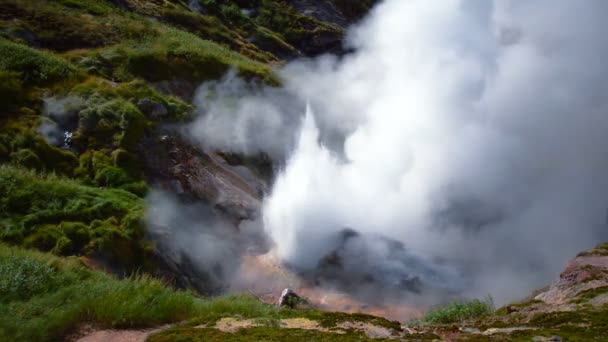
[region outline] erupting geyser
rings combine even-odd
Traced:
[[[389,0],[378,5],[369,18],[351,31],[350,42],[356,52],[339,59],[325,56],[313,61],[291,63],[284,71],[285,85],[292,97],[309,100],[314,113],[308,109],[297,143],[264,206],[264,224],[275,242],[277,253],[284,261],[303,271],[313,270],[338,247],[335,239],[346,226],[361,234],[360,241],[375,236],[403,243],[403,250],[414,263],[402,264],[387,248],[388,244],[364,242],[365,260],[356,262],[359,268],[401,265],[405,273],[422,278],[431,273],[471,296],[491,294],[500,302],[520,296],[530,289],[547,282],[574,253],[608,237],[606,226],[608,147],[608,70],[604,64],[608,54],[608,43],[603,30],[608,1],[463,1]]]

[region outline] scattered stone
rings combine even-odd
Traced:
[[[476,328],[464,327],[465,328],[460,328],[459,330],[465,333],[474,334],[481,334],[481,332],[480,330]]]

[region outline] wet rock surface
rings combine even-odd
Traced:
[[[198,148],[174,132],[165,132],[165,134],[145,138],[139,148],[146,156],[145,174],[154,187],[163,191],[159,198],[152,197],[149,212],[147,235],[155,244],[155,262],[158,266],[158,275],[181,288],[192,288],[204,294],[218,294],[225,290],[228,280],[236,270],[242,254],[267,252],[267,241],[259,224],[262,194],[266,192],[266,184],[248,168],[241,165],[231,165],[218,154]]]
[[[377,298],[401,298],[410,294],[420,294],[425,293],[446,296],[452,292],[457,293],[461,282],[457,277],[444,271],[439,266],[418,257],[409,251],[402,243],[379,235],[361,234],[351,229],[343,229],[333,240],[334,248],[319,261],[316,269],[304,272],[304,276],[309,279],[313,279],[315,283],[323,286],[339,288],[350,293],[356,293],[364,298],[370,299]]]

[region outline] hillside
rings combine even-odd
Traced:
[[[346,43],[348,26],[361,20],[374,6],[377,0],[252,0],[0,0],[0,341],[74,341],[117,340],[132,333],[135,339],[153,341],[356,341],[378,340],[427,341],[599,341],[608,335],[608,247],[604,244],[579,255],[567,265],[559,280],[525,300],[495,310],[491,299],[467,301],[436,307],[418,319],[393,321],[386,304],[375,307],[355,297],[334,299],[316,291],[316,283],[346,272],[339,255],[347,240],[359,238],[358,232],[342,229],[342,245],[324,258],[318,274],[301,274],[282,264],[268,272],[259,261],[268,256],[271,243],[260,224],[264,200],[285,161],[265,151],[250,153],[201,144],[187,129],[199,116],[197,95],[201,85],[237,77],[246,88],[268,93],[285,85],[277,70],[293,59],[309,59],[328,53],[347,57],[352,51]],[[298,284],[310,302],[290,308],[275,306],[281,290]],[[348,288],[350,281],[376,284],[369,274],[364,271],[336,282],[338,289]],[[378,239],[404,260],[411,261],[407,249],[396,241]],[[424,286],[416,276],[399,286],[414,294]],[[423,309],[395,308],[399,315],[411,316]],[[219,99],[230,105],[234,98]]]

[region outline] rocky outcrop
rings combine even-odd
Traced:
[[[306,272],[305,277],[314,279],[317,284],[341,289],[348,292],[357,294],[362,293],[369,300],[391,297],[398,298],[411,293],[445,295],[458,292],[461,280],[444,271],[439,267],[418,257],[409,251],[403,244],[380,235],[359,233],[351,229],[345,229],[332,238],[335,248],[325,255],[319,262],[315,270]],[[380,249],[384,253],[377,253]]]
[[[608,286],[608,244],[602,244],[586,252],[581,253],[567,264],[565,269],[560,275],[559,279],[555,282],[545,291],[537,295],[534,299],[538,300],[550,305],[563,305],[574,301],[581,293]],[[608,298],[605,298],[605,302],[608,303]]]
[[[262,196],[267,186],[246,168],[228,164],[221,156],[211,151],[205,151],[196,147],[177,135],[166,134],[156,138],[152,137],[146,139],[142,146],[142,150],[149,148],[146,169],[152,183],[159,184],[169,191],[203,201],[213,207],[234,221],[236,226],[241,220],[255,220],[259,215]]]

